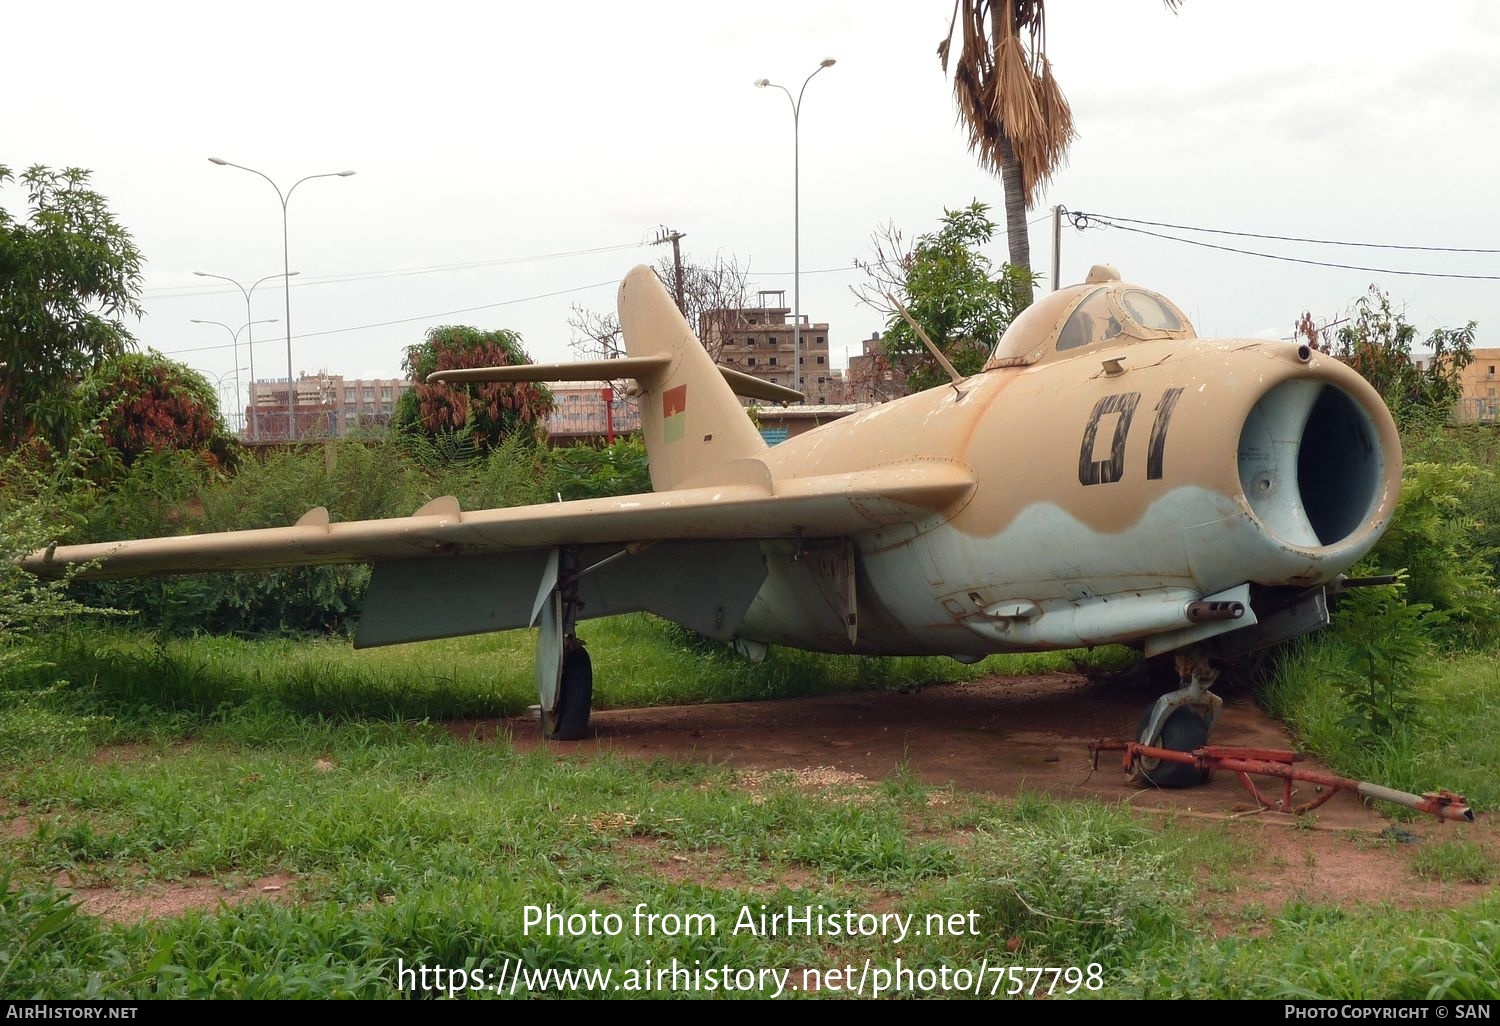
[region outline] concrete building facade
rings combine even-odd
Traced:
[[[908,395],[907,374],[885,357],[881,334],[875,331],[870,338],[862,340],[862,350],[860,355],[850,357],[846,380],[849,402],[864,404],[879,403]]]
[[[296,438],[342,437],[357,428],[389,425],[398,396],[415,386],[412,381],[397,378],[377,379],[347,379],[341,375],[321,373],[311,375],[303,373],[291,386],[295,394]],[[288,441],[288,379],[269,379],[251,382],[243,437],[250,440],[271,441]]]
[[[830,367],[829,326],[826,322],[811,322],[807,315],[802,315],[800,366],[794,366],[794,342],[797,325],[785,303],[785,291],[771,290],[759,292],[759,306],[710,310],[700,317],[699,337],[718,363],[803,392],[809,406],[845,402],[845,379],[842,372]]]
[[[1500,422],[1500,348],[1473,349],[1474,361],[1459,374],[1463,392],[1456,411],[1456,419],[1462,422]]]
[[[616,439],[640,430],[640,417],[637,401],[624,398],[621,390],[604,381],[567,381],[546,383],[554,396],[555,407],[545,420],[550,443],[556,447],[607,440],[611,428]],[[606,402],[603,395],[605,389],[610,389],[610,400]]]

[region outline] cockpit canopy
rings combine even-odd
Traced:
[[[1197,338],[1192,325],[1175,305],[1158,293],[1119,280],[1118,271],[1106,265],[1095,265],[1084,284],[1067,287],[1037,300],[1012,323],[999,342],[984,369],[1023,366],[1071,356],[1084,348],[1103,344],[1120,345],[1137,341]]]

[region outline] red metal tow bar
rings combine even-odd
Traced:
[[[1101,751],[1122,751],[1125,773],[1132,774],[1137,760],[1145,758],[1191,765],[1202,771],[1222,770],[1233,772],[1262,808],[1300,815],[1321,806],[1340,790],[1353,792],[1363,797],[1396,803],[1447,820],[1472,822],[1476,816],[1463,796],[1444,790],[1417,795],[1321,771],[1294,766],[1303,757],[1290,751],[1208,746],[1189,752],[1152,747],[1135,742],[1102,739],[1091,745],[1095,768]],[[1283,785],[1282,796],[1278,801],[1266,797],[1251,778],[1251,774],[1281,778]],[[1302,781],[1315,785],[1321,793],[1299,805],[1293,805],[1293,781]]]

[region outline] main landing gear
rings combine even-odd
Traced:
[[[539,594],[534,619],[539,628],[536,668],[542,735],[545,739],[559,741],[580,740],[586,736],[591,706],[593,673],[590,656],[576,633],[577,615],[582,605],[578,596],[576,552],[568,549],[557,549],[549,561]]]
[[[1221,711],[1224,702],[1209,690],[1219,675],[1209,664],[1207,656],[1191,652],[1176,655],[1176,662],[1180,683],[1179,689],[1164,695],[1144,713],[1138,725],[1135,739],[1143,745],[1176,751],[1191,752],[1206,745],[1209,734]],[[1130,774],[1131,781],[1139,785],[1167,788],[1182,788],[1205,782],[1209,779],[1210,771],[1187,764],[1140,757],[1133,762]]]

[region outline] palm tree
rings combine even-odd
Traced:
[[[982,166],[1000,174],[1004,195],[1010,264],[1031,271],[1026,215],[1038,192],[1060,166],[1075,134],[1071,109],[1054,78],[1045,51],[1045,0],[956,0],[950,30],[936,50],[944,71],[948,72],[952,44],[956,36],[960,43],[953,69],[953,85],[959,116],[969,130],[969,141]],[[1183,0],[1162,0],[1174,12]],[[1022,304],[1031,301],[1028,289]]]

